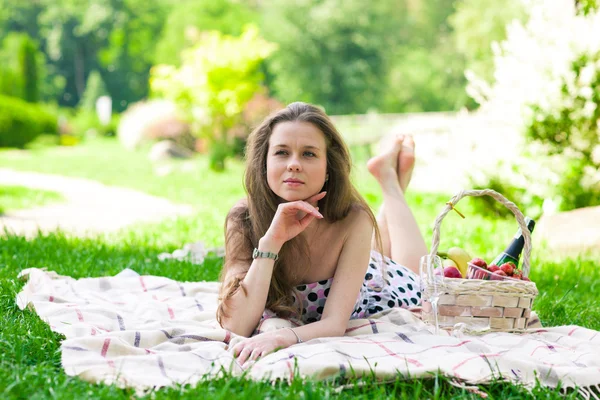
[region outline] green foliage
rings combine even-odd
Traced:
[[[67,119],[67,123],[69,127],[70,134],[74,136],[81,137],[90,135],[111,136],[115,136],[116,134],[119,121],[119,118],[117,114],[113,114],[110,122],[106,125],[102,124],[99,119],[96,112],[81,108],[71,114]]]
[[[242,32],[244,26],[251,23],[257,19],[257,15],[244,1],[234,0],[184,0],[173,3],[156,47],[154,60],[155,64],[181,65],[181,52],[185,49],[191,47],[199,38],[201,32],[212,31],[218,31],[226,35],[239,36]]]
[[[493,60],[492,43],[503,41],[506,37],[506,26],[514,20],[524,22],[526,15],[524,4],[522,0],[508,0],[500,2],[492,0],[459,0],[456,4],[456,12],[449,17],[449,24],[453,29],[452,38],[458,52],[466,59],[466,67],[488,81],[493,78]]]
[[[37,47],[33,41],[29,37],[25,37],[21,44],[18,55],[21,74],[23,81],[23,99],[29,102],[35,102],[39,99],[38,76],[38,70]]]
[[[34,38],[39,39],[49,62],[48,69],[51,76],[45,81],[45,90],[51,93],[61,105],[74,107],[78,104],[85,90],[85,80],[91,70],[102,70],[106,86],[110,93],[117,111],[125,109],[128,103],[139,100],[148,94],[148,73],[153,60],[154,49],[165,19],[169,2],[165,0],[93,0],[89,2],[82,2],[78,0],[41,0],[20,5],[11,4],[11,8],[21,16],[10,24],[11,30],[26,31],[29,23],[37,34]],[[12,3],[17,0],[4,0]]]
[[[56,133],[57,129],[57,117],[51,114],[43,107],[29,103],[19,99],[0,95],[0,147],[15,147],[22,148],[42,133]]]
[[[196,134],[209,140],[214,150],[213,157],[215,162],[210,165],[219,169],[224,166],[224,161],[228,152],[224,152],[221,145],[228,145],[227,131],[238,122],[245,105],[261,88],[263,77],[259,68],[261,63],[274,49],[273,45],[260,38],[257,29],[250,27],[238,38],[224,35],[218,32],[205,33],[196,46],[183,52],[183,63],[180,68],[164,65],[155,67],[151,74],[151,85],[153,94],[177,102],[182,110],[189,110],[191,119],[195,127]],[[222,143],[218,147],[214,143]]]
[[[600,109],[600,43],[597,39],[597,28],[600,24],[600,11],[589,8],[587,12],[583,6],[565,0],[553,2],[533,0],[527,3],[527,23],[515,23],[514,29],[507,30],[507,38],[499,46],[494,59],[494,83],[488,84],[470,73],[468,91],[492,117],[501,117],[506,127],[522,135],[519,158],[513,157],[512,164],[520,174],[505,173],[503,177],[507,182],[520,181],[518,187],[555,205],[562,211],[597,204],[600,197]],[[528,168],[518,168],[528,163]]]
[[[279,50],[267,60],[269,87],[278,98],[286,103],[301,100],[322,105],[329,114],[365,113],[369,111],[396,112],[453,110],[472,104],[464,90],[466,81],[463,74],[464,59],[455,50],[450,38],[451,28],[446,21],[454,11],[453,3],[443,0],[421,1],[386,1],[371,2],[366,8],[362,0],[307,0],[299,2],[280,0],[270,0],[262,3],[263,17],[261,26],[266,38],[278,44]]]
[[[544,199],[532,193],[524,188],[512,185],[503,176],[491,174],[487,176],[485,182],[481,182],[471,178],[471,186],[475,190],[492,189],[499,193],[517,205],[524,215],[528,216],[534,219],[538,219],[542,213],[542,207]],[[482,196],[472,203],[473,210],[484,217],[497,218],[514,219],[514,214],[505,206],[489,196]]]
[[[101,75],[97,70],[93,70],[89,75],[87,81],[86,88],[84,93],[79,104],[80,108],[89,111],[96,111],[96,102],[101,96],[108,95],[108,92],[105,85]]]
[[[267,61],[271,79],[269,86],[277,97],[286,103],[300,100],[321,105],[331,114],[360,113],[381,106],[381,94],[385,91],[389,55],[397,48],[398,38],[405,37],[407,29],[401,23],[403,11],[396,8],[397,3],[386,1],[369,3],[367,8],[363,0],[308,0],[297,2],[282,0],[269,0],[262,3],[263,15],[261,27],[267,40],[277,43],[279,49]]]
[[[16,33],[12,32],[6,36],[0,44],[0,53],[3,63],[0,67],[0,94],[20,98],[30,102],[35,102],[39,100],[40,94],[39,86],[41,77],[45,76],[44,60],[44,56],[38,49],[36,42],[24,33]]]
[[[550,108],[545,109],[537,105],[531,105],[532,114],[531,122],[526,131],[527,138],[542,145],[548,156],[562,155],[565,165],[557,190],[561,197],[560,209],[568,210],[600,203],[600,181],[597,176],[600,169],[600,128],[598,124],[600,120],[600,52],[592,55],[582,54],[571,64],[573,74],[564,77],[562,81],[561,99]]]
[[[590,13],[598,10],[600,6],[600,2],[597,1],[599,0],[575,0],[580,9],[580,12],[586,15]]]
[[[453,49],[440,45],[434,52],[430,49],[407,46],[404,51],[399,53],[389,73],[387,89],[382,95],[384,100],[381,111],[386,112],[422,112],[452,110],[457,110],[464,106],[474,107],[474,103],[469,99],[464,89],[465,80],[463,74],[464,61],[453,53]]]
[[[0,0],[0,38],[11,32],[25,32],[39,44],[44,54],[38,58],[39,98],[43,101],[54,100],[62,106],[74,107],[81,103],[86,91],[86,80],[92,71],[100,71],[116,112],[123,111],[132,103],[147,97],[149,73],[152,64],[181,65],[181,51],[194,45],[203,32],[215,30],[227,35],[239,36],[247,23],[258,23],[265,38],[279,45],[280,50],[261,65],[270,93],[284,103],[300,100],[321,104],[332,114],[359,113],[375,110],[386,112],[453,110],[472,105],[465,96],[463,71],[465,52],[458,54],[450,37],[453,29],[447,19],[454,11],[453,3],[446,0],[383,0],[366,4],[361,0],[303,0],[295,2],[284,0],[247,1],[237,0],[68,0]],[[9,95],[18,95],[3,87],[17,82],[13,73],[0,67],[0,90]],[[484,18],[473,21],[473,32],[488,23]]]

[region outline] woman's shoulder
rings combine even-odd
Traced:
[[[372,219],[370,213],[365,209],[363,205],[357,202],[352,205],[348,214],[344,219],[343,222],[346,227],[362,226],[363,224],[372,225]]]

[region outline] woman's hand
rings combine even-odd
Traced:
[[[250,338],[243,338],[233,345],[230,350],[237,359],[238,363],[243,367],[249,362],[255,361],[268,354],[296,343],[296,338],[293,333],[286,329],[277,329],[279,330],[259,334]]]
[[[265,236],[270,242],[282,245],[302,232],[316,218],[320,219],[324,217],[318,210],[316,206],[317,202],[325,196],[327,192],[321,192],[307,199],[279,204],[279,205],[270,227]]]

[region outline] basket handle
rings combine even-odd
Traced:
[[[436,255],[440,240],[440,229],[441,223],[444,218],[463,197],[468,196],[490,196],[508,208],[514,214],[523,234],[524,238],[523,275],[528,278],[530,270],[531,240],[531,234],[525,223],[525,219],[522,213],[516,205],[494,190],[488,189],[482,190],[462,190],[452,197],[444,209],[436,219],[434,223],[432,246],[430,256]]]

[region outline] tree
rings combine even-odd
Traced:
[[[389,1],[371,2],[366,8],[363,0],[304,0],[296,2],[281,0],[267,0],[262,3],[262,20],[261,27],[266,39],[277,44],[279,50],[270,57],[267,64],[271,80],[268,84],[277,97],[286,102],[299,100],[320,104],[330,113],[336,114],[349,113],[360,113],[380,106],[385,88],[389,57],[397,46],[399,40],[408,36],[407,25],[401,23],[404,14],[403,4]]]
[[[520,172],[521,187],[528,193],[552,200],[564,210],[600,203],[600,131],[598,124],[600,117],[600,44],[597,33],[600,26],[600,10],[578,6],[570,0],[558,0],[554,1],[532,0],[529,5],[527,23],[514,23],[509,27],[506,40],[500,43],[494,56],[494,82],[488,83],[470,73],[469,93],[481,104],[481,111],[502,120],[503,125],[509,127],[519,134],[515,148],[528,153],[527,159],[517,152],[505,155],[506,171],[497,170],[506,181],[516,182]]]
[[[99,72],[94,70],[89,75],[87,80],[86,87],[84,94],[80,101],[79,105],[83,110],[95,112],[96,106],[96,102],[100,97],[108,94],[106,87]]]
[[[450,26],[454,29],[452,36],[456,49],[466,58],[466,67],[487,80],[492,79],[493,67],[493,60],[492,43],[503,41],[506,37],[506,26],[513,21],[525,22],[526,10],[522,0],[509,0],[501,2],[490,0],[461,0],[456,3],[456,12],[449,17]]]
[[[22,95],[23,99],[29,102],[37,102],[39,99],[38,74],[39,66],[38,68],[37,46],[29,36],[25,36],[22,41],[18,56],[19,58],[19,62],[20,70],[23,82],[22,89]]]
[[[260,37],[256,28],[250,27],[238,38],[215,32],[209,32],[202,35],[197,45],[185,51],[182,56],[183,63],[180,68],[168,65],[157,66],[152,69],[150,82],[153,94],[177,102],[182,110],[186,110],[195,127],[195,133],[209,140],[211,144],[211,168],[222,171],[227,153],[228,139],[225,133],[238,122],[245,104],[260,90],[263,77],[259,68],[262,61],[274,50],[274,46]]]
[[[20,33],[10,32],[0,44],[0,56],[4,63],[0,68],[0,93],[10,96],[20,98],[30,102],[35,102],[39,100],[39,85],[40,77],[45,76],[44,56],[38,49],[37,43],[33,40],[25,33]]]
[[[181,52],[194,44],[201,32],[206,31],[218,31],[227,35],[239,36],[242,32],[244,26],[256,20],[258,14],[249,7],[245,1],[235,0],[179,0],[172,2],[171,10],[166,21],[155,50],[154,61],[157,64],[181,65]]]

